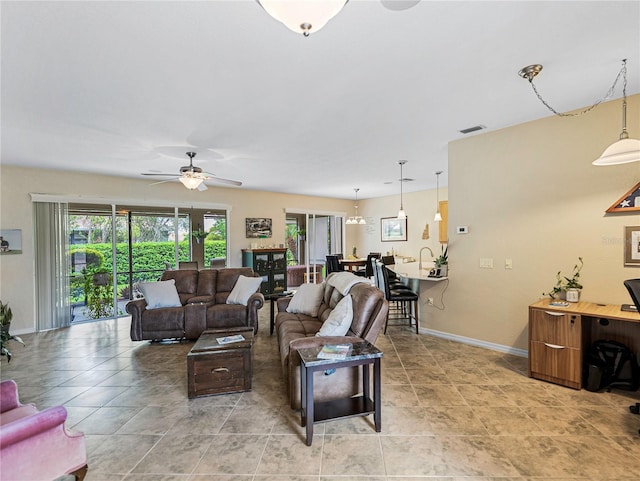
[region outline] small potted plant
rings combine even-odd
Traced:
[[[580,297],[580,293],[583,286],[579,283],[580,273],[584,265],[582,257],[578,257],[578,263],[573,268],[573,273],[571,277],[563,276],[559,270],[556,275],[556,284],[549,293],[543,293],[553,299],[554,299],[564,291],[566,301],[571,302],[578,302]]]
[[[0,301],[0,342],[1,356],[6,356],[9,363],[13,354],[11,352],[6,346],[7,342],[11,340],[18,342],[24,345],[24,343],[20,337],[11,335],[9,331],[12,318],[12,312],[10,307],[6,304]]]
[[[435,258],[434,262],[435,268],[440,270],[440,277],[446,277],[448,274],[448,245],[445,249],[444,245],[441,245],[441,254]]]

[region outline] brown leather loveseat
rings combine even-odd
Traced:
[[[161,281],[174,280],[182,306],[147,309],[147,302],[143,299],[134,300],[127,303],[126,310],[132,316],[130,337],[134,341],[178,338],[197,339],[204,330],[212,328],[239,327],[252,327],[256,332],[258,324],[258,311],[264,304],[264,297],[259,291],[251,295],[246,305],[225,303],[240,275],[247,277],[258,277],[251,268],[220,268],[222,269],[188,270],[169,270],[162,273]]]
[[[385,321],[388,311],[388,304],[382,291],[368,283],[360,282],[353,285],[347,292],[352,296],[353,312],[353,319],[346,335],[321,337],[315,336],[334,308],[345,295],[331,284],[332,277],[337,275],[350,276],[363,280],[352,274],[335,272],[329,275],[323,285],[323,296],[316,318],[305,314],[287,312],[286,309],[292,298],[282,298],[277,300],[278,310],[275,322],[283,375],[288,386],[290,404],[293,409],[300,409],[300,358],[296,351],[301,348],[320,346],[324,344],[333,344],[356,343],[365,340],[374,344]],[[328,375],[318,372],[314,373],[314,401],[327,401],[352,396],[361,392],[361,379],[359,367],[338,369]]]

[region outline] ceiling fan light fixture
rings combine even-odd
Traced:
[[[315,33],[327,24],[327,22],[339,13],[349,0],[256,0],[268,14],[291,30],[296,33],[301,33],[305,36],[309,36],[311,32]]]
[[[184,174],[178,179],[182,184],[190,190],[196,190],[203,183],[203,179],[201,178],[186,174]]]

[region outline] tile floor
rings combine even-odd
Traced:
[[[69,412],[68,425],[86,433],[89,469],[86,481],[409,481],[420,480],[443,481],[564,481],[573,480],[606,481],[640,479],[640,416],[631,415],[627,407],[640,400],[640,393],[576,391],[527,378],[525,359],[414,333],[409,328],[390,327],[387,335],[381,335],[376,345],[384,351],[382,433],[374,433],[371,416],[316,425],[313,446],[306,447],[298,414],[290,409],[284,392],[275,338],[268,335],[268,309],[263,309],[254,351],[253,391],[188,400],[186,394],[186,355],[193,343],[156,344],[129,341],[129,318],[76,325],[68,329],[23,336],[28,346],[13,345],[14,358],[9,366],[3,358],[1,379],[15,378],[22,402],[34,402],[40,407],[64,404]]]

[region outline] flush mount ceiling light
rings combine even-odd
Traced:
[[[357,197],[359,189],[360,188],[356,188],[354,189],[355,193],[355,216],[349,217],[346,222],[346,224],[352,225],[357,224],[362,225],[366,224],[366,223],[365,219],[361,216],[358,215],[358,206],[357,201],[358,201]]]
[[[435,172],[437,183],[437,189],[436,193],[437,193],[436,213],[434,219],[434,221],[438,222],[442,221],[442,217],[441,214],[439,210],[439,177],[441,173],[442,175],[442,171],[439,171]]]
[[[627,60],[623,59],[621,68],[613,84],[604,97],[589,107],[577,113],[566,113],[558,112],[545,101],[538,92],[533,81],[534,77],[540,73],[543,67],[538,64],[530,65],[521,69],[518,73],[520,76],[528,80],[538,98],[550,111],[559,116],[575,116],[584,114],[592,110],[600,104],[601,102],[610,98],[620,78],[623,77],[622,131],[618,140],[607,148],[597,160],[593,161],[593,165],[614,165],[640,161],[640,140],[630,139],[626,127],[626,111],[627,107],[626,96],[627,74],[626,64]]]
[[[397,162],[400,166],[400,209],[397,215],[397,219],[403,220],[407,217],[403,207],[403,184],[404,180],[403,175],[403,165],[407,163],[407,161],[405,160],[401,160]]]
[[[326,25],[326,23],[339,13],[349,0],[257,0],[258,2],[268,14],[285,25],[289,29],[297,33],[301,33],[305,36],[309,36],[310,32],[316,32]]]

